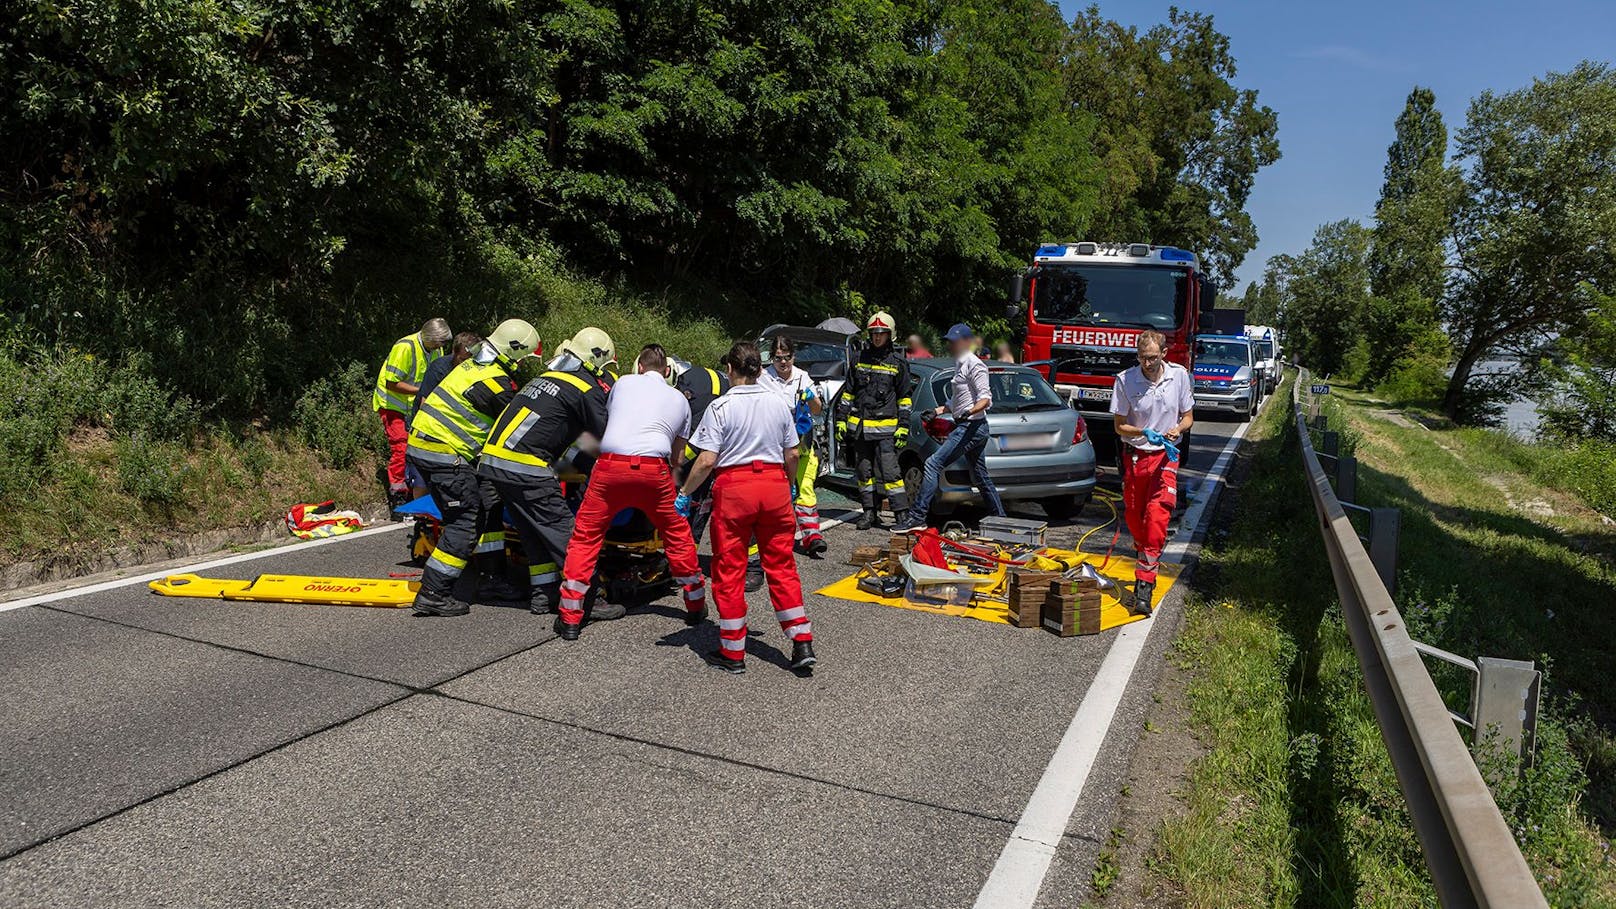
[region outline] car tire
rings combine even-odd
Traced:
[[[1040,504],[1044,509],[1046,514],[1051,520],[1066,521],[1079,516],[1090,501],[1092,492],[1079,495],[1055,496],[1040,500]]]

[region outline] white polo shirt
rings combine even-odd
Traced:
[[[654,372],[624,376],[614,383],[608,399],[608,421],[601,445],[601,452],[621,455],[666,458],[671,455],[674,438],[688,438],[690,434],[690,406],[684,395],[667,384],[663,376]]]
[[[778,464],[784,464],[784,450],[797,446],[798,440],[793,413],[780,395],[761,385],[735,385],[712,402],[690,442],[694,448],[717,453],[717,468],[748,464],[756,461]]]
[[[1131,367],[1118,375],[1114,383],[1110,412],[1123,417],[1125,422],[1141,429],[1153,429],[1164,434],[1178,425],[1180,414],[1193,410],[1193,386],[1188,371],[1178,363],[1164,362],[1161,376],[1154,384],[1146,378],[1139,366]],[[1162,446],[1148,442],[1142,437],[1124,437],[1124,441],[1140,450],[1151,451],[1161,450]]]
[[[804,392],[813,389],[813,380],[802,368],[793,367],[790,379],[780,378],[777,368],[772,364],[764,369],[758,380],[758,384],[780,395],[789,407],[794,408]]]

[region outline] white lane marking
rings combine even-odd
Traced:
[[[190,565],[178,565],[159,571],[142,574],[0,603],[0,612],[64,600],[148,582],[177,574],[188,573],[242,563],[275,556],[304,552],[310,549],[388,532],[392,532],[410,526],[410,521],[386,524],[339,536],[272,547],[268,549],[239,554]]]
[[[1029,909],[1033,906],[1115,716],[1124,692],[1157,622],[1147,621],[1121,627],[976,901],[975,909]],[[1205,491],[1187,511],[1177,539],[1164,550],[1163,560],[1181,563],[1187,554],[1188,543],[1210,518],[1210,509],[1224,485],[1224,472],[1253,421],[1245,422],[1229,437],[1200,486]]]

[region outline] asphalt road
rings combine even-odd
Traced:
[[[977,900],[1118,633],[1063,639],[1031,630],[809,596],[821,666],[810,680],[781,668],[783,639],[761,593],[753,596],[750,673],[736,678],[709,670],[696,654],[717,644],[715,625],[685,630],[672,599],[620,621],[588,627],[579,643],[556,641],[547,618],[479,606],[468,618],[421,620],[400,611],[161,598],[136,584],[0,611],[0,906],[137,906],[970,906]],[[1038,893],[1037,906],[1080,906],[1179,606],[1171,600],[1149,624],[1142,657],[1111,724],[1073,732],[1103,743]],[[203,574],[247,578],[267,572],[385,576],[404,556],[405,534],[388,532],[278,552]],[[850,548],[883,535],[832,528],[828,558],[799,564],[809,591],[845,576]],[[1192,496],[1236,422],[1202,422],[1186,475]],[[1065,543],[1109,516],[1098,503],[1054,535]]]

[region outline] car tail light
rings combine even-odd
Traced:
[[[1084,441],[1087,435],[1087,428],[1086,421],[1080,413],[1077,418],[1075,430],[1071,442],[1072,446],[1078,444]]]
[[[938,415],[924,421],[923,426],[926,433],[935,440],[940,441],[945,440],[955,427],[955,422],[950,416]]]

